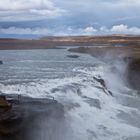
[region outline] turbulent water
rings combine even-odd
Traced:
[[[131,140],[140,140],[140,98],[137,93],[137,91],[132,90],[128,85],[125,77],[127,65],[124,61],[120,59],[116,60],[112,58],[113,59],[96,58],[91,56],[87,54],[76,54],[76,55],[80,56],[76,58],[72,57],[67,57],[76,53],[67,52],[67,49],[51,49],[49,50],[24,50],[0,51],[0,60],[3,60],[4,64],[0,66],[0,89],[1,93],[10,94],[16,94],[30,96],[36,98],[49,98],[54,97],[56,100],[64,105],[65,113],[65,120],[58,129],[62,129],[64,132],[58,130],[55,135],[59,135],[61,140]],[[43,129],[41,129],[40,133],[44,133],[37,139],[44,140],[48,140],[45,131],[47,131],[43,125]],[[55,136],[56,140],[58,140],[58,136]],[[54,132],[50,132],[50,134],[54,134]],[[43,134],[43,138],[41,137]]]

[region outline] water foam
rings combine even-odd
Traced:
[[[125,122],[118,117],[118,115],[121,111],[129,114],[133,111],[136,111],[139,115],[139,111],[135,108],[133,108],[126,106],[124,106],[118,102],[115,96],[121,94],[122,91],[127,92],[131,90],[125,85],[124,81],[121,76],[119,76],[123,69],[117,69],[115,65],[116,72],[112,71],[112,67],[115,67],[111,65],[101,64],[103,65],[97,65],[93,67],[84,67],[86,68],[80,67],[74,68],[73,71],[78,73],[76,76],[70,77],[51,79],[42,79],[35,82],[26,83],[22,84],[8,85],[0,84],[1,92],[8,94],[19,94],[29,96],[36,98],[46,98],[49,96],[53,96],[57,100],[64,105],[65,109],[65,116],[69,125],[73,131],[73,140],[91,140],[96,139],[103,140],[115,140],[129,138],[127,137],[139,136],[140,129]],[[113,94],[113,96],[105,93],[101,84],[92,77],[100,77],[106,81],[107,87]],[[89,103],[97,101],[92,105]]]

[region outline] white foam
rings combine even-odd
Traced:
[[[119,103],[116,98],[106,94],[104,91],[96,87],[101,86],[98,82],[93,79],[93,75],[95,77],[101,76],[100,77],[104,78],[106,82],[108,87],[113,93],[118,94],[122,91],[127,91],[128,89],[122,79],[117,74],[111,73],[110,66],[103,65],[99,66],[81,69],[80,67],[72,70],[80,73],[73,77],[66,77],[62,79],[61,78],[53,79],[40,80],[37,82],[33,82],[21,84],[13,85],[6,85],[0,84],[1,92],[8,94],[12,94],[11,93],[24,95],[31,96],[35,98],[43,98],[48,96],[53,96],[57,100],[63,104],[64,106],[68,104],[75,103],[79,105],[78,107],[75,107],[70,110],[66,110],[66,114],[65,114],[70,126],[72,127],[74,134],[74,140],[91,140],[95,139],[102,140],[121,140],[121,139],[133,136],[139,136],[140,129],[124,122],[118,117],[118,113],[121,111],[129,113],[133,110],[138,111],[137,109],[124,106]],[[94,99],[98,99],[101,107],[101,109],[91,106],[87,103],[83,97]],[[78,90],[80,90],[80,95],[78,94]]]

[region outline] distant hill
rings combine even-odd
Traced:
[[[88,46],[101,45],[105,45],[105,44],[109,46],[123,45],[132,46],[140,46],[140,36],[124,35],[112,35],[108,36],[58,36],[60,37],[55,36],[45,37],[38,39],[19,39],[1,38],[0,41],[0,49],[4,49],[2,50],[9,49],[40,49],[55,48],[58,46]]]

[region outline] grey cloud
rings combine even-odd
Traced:
[[[121,24],[119,25],[114,25],[110,28],[108,28],[105,26],[98,28],[100,29],[95,28],[92,26],[88,26],[84,28],[80,28],[74,29],[72,27],[68,27],[63,30],[62,30],[58,28],[53,29],[47,28],[35,27],[37,28],[20,28],[14,27],[4,28],[0,28],[0,34],[9,34],[26,35],[38,35],[42,36],[53,35],[59,35],[63,36],[68,35],[98,35],[107,34],[105,35],[112,34],[129,34],[140,35],[140,28],[136,27],[128,27],[128,25]]]
[[[5,1],[0,1],[0,20],[3,21],[18,21],[35,20],[44,19],[48,18],[52,18],[60,16],[61,14],[65,12],[66,11],[57,7],[49,0],[3,0]]]
[[[140,0],[82,0],[68,0],[70,1],[62,0],[5,0],[0,2],[0,30],[4,29],[2,34],[8,33],[8,29],[11,35],[14,31],[16,35],[17,30],[24,34],[24,30],[31,34],[38,34],[42,31],[42,34],[49,35],[61,34],[68,35],[77,35],[82,34],[80,35],[105,34],[122,33],[127,34],[125,33],[139,34],[140,22]],[[121,32],[120,29],[122,26],[123,30]],[[125,31],[124,29],[125,26]]]

